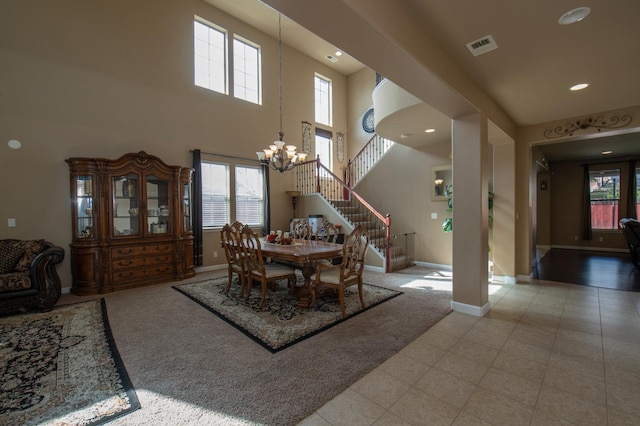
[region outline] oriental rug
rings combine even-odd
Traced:
[[[138,399],[120,358],[109,326],[104,298],[75,304],[56,307],[50,312],[29,313],[0,318],[0,423],[10,425],[92,425],[102,424],[139,408]]]
[[[285,285],[278,285],[272,290],[268,290],[264,306],[260,308],[260,289],[255,287],[248,301],[239,295],[240,287],[235,276],[229,294],[225,293],[228,281],[227,277],[174,286],[173,288],[190,298],[238,329],[268,350],[275,353],[332,327],[382,303],[402,294],[402,292],[368,284],[363,285],[365,308],[361,307],[356,285],[345,290],[345,302],[347,317],[343,319],[337,294],[330,292],[316,300],[316,306],[312,308],[299,308],[297,299],[289,294],[289,291]]]

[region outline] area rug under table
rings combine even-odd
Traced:
[[[317,299],[315,308],[299,308],[297,299],[289,294],[285,284],[279,284],[272,290],[268,290],[264,306],[260,309],[260,288],[255,287],[248,301],[239,295],[240,288],[236,278],[229,293],[225,293],[228,281],[226,277],[179,285],[173,287],[246,334],[271,352],[275,353],[338,324],[358,314],[376,306],[401,294],[401,292],[367,284],[363,284],[365,308],[361,307],[356,285],[345,290],[345,302],[347,318],[343,319],[337,295],[330,293]]]
[[[139,403],[126,371],[121,361],[109,327],[104,298],[55,308],[47,313],[29,313],[0,318],[0,423],[9,425],[90,425],[101,424],[139,408]]]

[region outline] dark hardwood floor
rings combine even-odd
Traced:
[[[618,253],[562,249],[550,249],[533,269],[533,278],[544,280],[555,281],[605,288],[629,291],[640,292],[640,272],[633,265],[629,253]]]

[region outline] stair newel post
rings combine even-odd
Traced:
[[[392,268],[391,249],[391,215],[387,213],[386,218],[386,237],[385,260],[385,266],[386,272],[391,272]]]
[[[323,193],[321,192],[320,179],[320,157],[321,156],[317,155],[316,164],[316,192],[319,193]]]

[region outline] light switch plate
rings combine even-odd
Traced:
[[[8,218],[8,225],[6,226],[11,227],[16,227],[16,219],[14,218]]]
[[[437,219],[437,212],[432,212],[431,215],[431,219]]]

